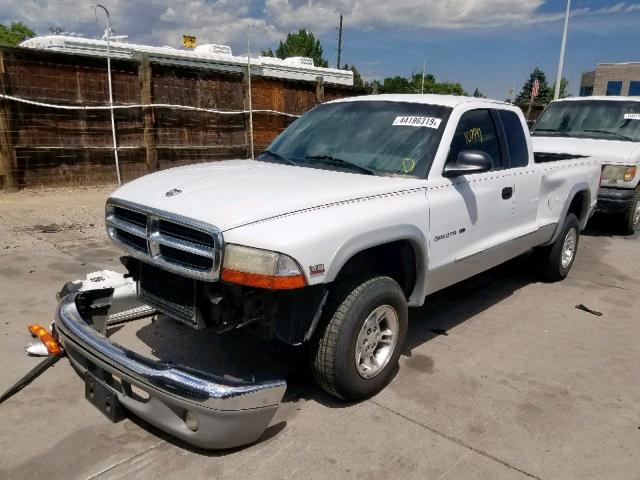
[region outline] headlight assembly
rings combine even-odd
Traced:
[[[300,267],[295,260],[284,254],[272,251],[259,249],[228,243],[225,247],[222,274],[222,280],[226,282],[275,290],[300,288],[307,285],[306,279]]]
[[[636,174],[637,168],[636,166],[612,165],[605,165],[602,171],[601,180],[604,181],[625,181],[625,182],[633,180]]]

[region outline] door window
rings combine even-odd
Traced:
[[[455,161],[461,151],[468,150],[473,150],[482,151],[490,155],[493,160],[495,170],[503,167],[502,158],[499,141],[496,128],[490,111],[485,109],[479,109],[470,111],[463,114],[459,122],[451,144],[449,155],[447,163]]]
[[[509,156],[509,164],[510,168],[524,167],[528,165],[529,161],[529,152],[527,142],[520,117],[514,111],[503,110],[499,110],[499,115],[504,129]]]

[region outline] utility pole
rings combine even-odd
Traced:
[[[107,18],[107,29],[105,34],[107,46],[107,56],[108,84],[109,102],[111,121],[112,134],[114,155],[115,161],[118,185],[121,185],[121,179],[119,161],[117,147],[116,131],[115,126],[113,103],[112,81],[111,76],[110,46],[111,24],[109,11],[103,5],[97,4],[94,6],[94,12],[97,22],[97,8],[103,9]]]
[[[425,73],[426,69],[426,60],[424,60],[423,63],[422,75],[421,82],[421,94],[424,94]]]
[[[563,35],[562,39],[560,55],[558,70],[555,88],[554,99],[555,100],[559,99],[560,93],[565,53],[567,37],[568,29],[568,25],[570,13],[570,6],[571,0],[567,0],[566,10],[565,14]]]
[[[343,28],[343,16],[344,15],[340,14],[339,25],[338,47],[337,56],[337,69],[340,69],[341,59],[342,44]]]

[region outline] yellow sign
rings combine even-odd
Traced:
[[[183,44],[186,48],[190,48],[192,49],[196,47],[196,38],[195,36],[183,35]]]

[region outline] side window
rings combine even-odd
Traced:
[[[469,111],[463,114],[459,122],[451,144],[447,163],[453,162],[461,151],[466,150],[477,150],[482,151],[490,155],[494,163],[494,169],[498,169],[502,167],[502,161],[499,142],[496,128],[489,110],[483,109]]]
[[[499,110],[499,115],[504,129],[509,156],[509,165],[511,168],[524,167],[528,165],[529,159],[529,154],[526,137],[524,133],[522,124],[519,117],[515,112],[504,110]]]

